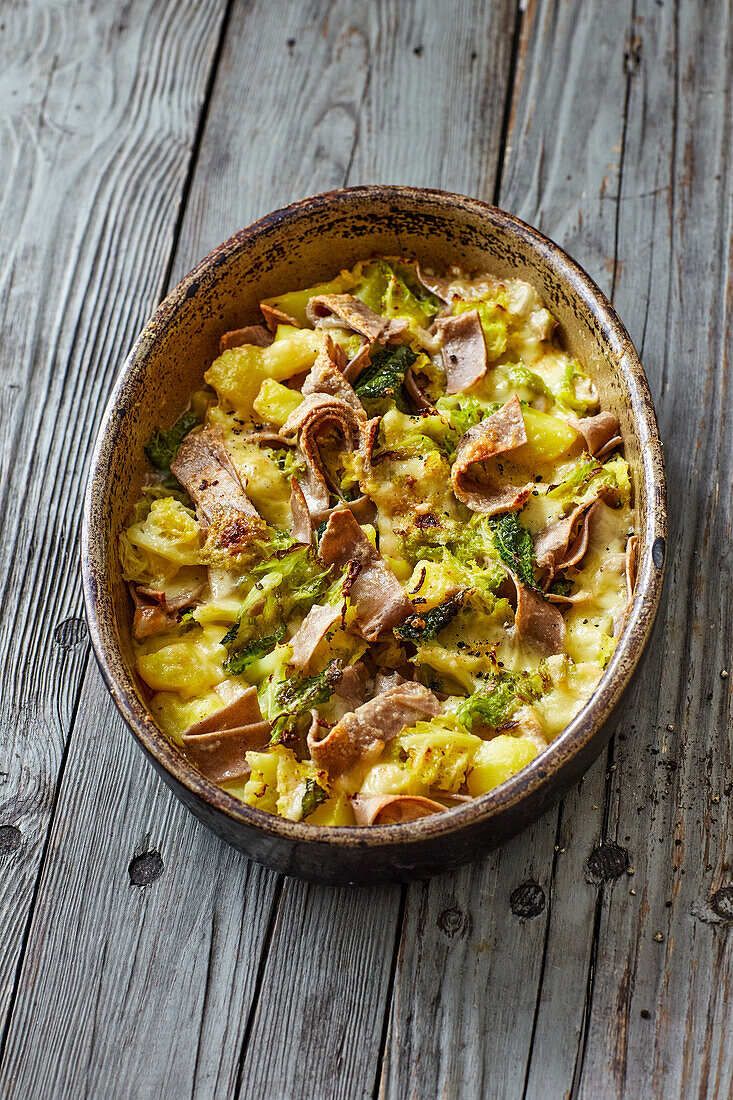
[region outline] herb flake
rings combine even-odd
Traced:
[[[323,802],[327,801],[329,794],[314,778],[308,778],[305,782],[305,792],[302,799],[301,808],[301,819],[305,819],[311,815]]]

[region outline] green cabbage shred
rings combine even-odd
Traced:
[[[283,640],[286,632],[285,626],[279,626],[273,634],[253,639],[241,648],[234,650],[224,663],[224,667],[227,672],[234,675],[242,673],[255,661],[268,654]],[[227,640],[232,632],[230,630],[221,643],[227,646]]]
[[[331,662],[325,670],[317,675],[306,677],[293,677],[284,681],[275,694],[275,704],[279,712],[273,724],[272,744],[280,743],[288,734],[296,733],[302,717],[310,715],[310,711],[327,702],[331,697],[343,674],[339,660]]]
[[[406,370],[417,360],[417,354],[405,344],[397,347],[384,347],[373,353],[370,364],[363,370],[356,382],[354,388],[369,416],[381,415],[395,404],[401,412],[408,412],[403,392],[403,387]]]
[[[530,533],[520,522],[515,512],[491,517],[490,522],[496,548],[502,560],[519,579],[526,588],[536,589],[533,565],[534,559],[533,542]]]
[[[429,610],[417,612],[409,617],[399,626],[395,628],[395,633],[401,640],[424,641],[434,637],[450,623],[459,611],[463,601],[463,594],[460,593],[441,604]]]
[[[544,690],[541,673],[519,673],[497,672],[469,697],[459,703],[454,712],[456,719],[471,731],[477,723],[496,729],[507,723],[519,706],[539,700]]]
[[[157,431],[153,434],[145,445],[144,450],[152,466],[162,474],[167,474],[175,487],[178,483],[171,473],[170,467],[177,454],[182,442],[185,437],[198,423],[198,419],[193,411],[188,410],[180,417],[170,429]]]
[[[329,794],[314,778],[307,778],[305,781],[305,792],[303,796],[301,807],[301,818],[304,819],[311,815],[321,804],[329,798]]]

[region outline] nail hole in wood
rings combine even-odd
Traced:
[[[128,869],[131,885],[142,887],[149,885],[163,874],[164,866],[162,856],[156,851],[148,851],[132,859]]]
[[[0,854],[7,854],[15,852],[20,848],[22,840],[22,835],[20,829],[12,825],[2,825],[0,828]]]
[[[725,920],[729,921],[733,920],[733,887],[727,886],[719,889],[713,893],[710,899],[710,907],[717,916]]]
[[[529,881],[517,887],[510,895],[510,907],[513,914],[519,918],[526,919],[537,917],[545,909],[546,899],[544,890],[534,879]]]
[[[600,882],[614,879],[626,872],[629,866],[629,855],[626,849],[612,842],[608,842],[593,850],[587,861],[587,870],[593,879]]]

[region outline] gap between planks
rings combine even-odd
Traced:
[[[12,1023],[15,1004],[42,880],[47,863],[50,844],[72,739],[74,734],[85,679],[92,651],[87,639],[81,661],[80,670],[71,694],[71,710],[68,729],[63,742],[59,764],[55,779],[40,857],[35,872],[30,903],[26,915],[11,989],[0,1039],[0,1067],[3,1062],[8,1037]],[[174,225],[168,260],[163,277],[158,300],[162,300],[169,288],[172,262],[179,236],[188,193],[194,172],[209,103],[234,0],[227,0],[221,20],[193,140],[190,148],[188,164],[183,178],[178,216]],[[69,361],[73,356],[83,318],[80,312],[74,333]],[[97,405],[93,411],[96,423],[99,419],[100,409]],[[107,393],[104,389],[101,394],[104,403],[107,399]],[[103,245],[101,235],[99,247]]]
[[[204,248],[190,247],[192,239],[195,241],[197,232],[199,232],[198,225],[194,222],[189,213],[190,207],[190,201],[187,200],[183,216],[180,222],[180,227],[178,231],[178,247],[174,256],[170,271],[175,272],[175,264],[179,259],[182,253],[187,256],[190,255],[196,255],[205,250]],[[469,156],[470,168],[465,169],[467,185],[466,190],[476,191],[480,185],[476,182],[470,182],[485,178],[485,173],[480,173],[475,170],[477,165],[481,167],[487,160],[491,160],[494,156],[493,149],[493,141],[482,143],[478,143],[476,150],[476,155],[472,161]],[[351,154],[347,163],[351,163],[355,170],[359,170],[364,175],[368,175],[375,170],[375,161],[369,159],[369,155],[365,156],[358,140],[352,140],[351,147]],[[445,49],[446,45],[445,36],[441,30],[439,46],[439,52],[434,52],[435,64],[439,67],[442,62],[442,57],[445,56]],[[403,159],[401,163],[398,156],[397,161],[392,160],[390,163],[390,169],[393,173],[396,167],[397,174],[407,172],[408,161]],[[97,703],[101,702],[101,695],[94,676],[90,673],[87,677],[87,684],[92,683],[94,693],[99,695]],[[391,4],[385,3],[382,7],[384,11],[386,20],[388,14],[390,18],[394,18],[397,10]],[[447,135],[447,143],[450,151],[453,147],[451,143],[455,142],[459,132],[455,128]],[[201,126],[201,136],[199,144],[199,154],[201,154],[205,143],[204,136],[207,130],[206,126]],[[369,96],[369,84],[367,83],[364,88],[361,95],[361,103],[363,107]],[[467,21],[467,13],[470,5],[466,5],[462,14],[463,27],[464,33],[468,25]],[[315,187],[312,189],[325,189],[330,186],[334,185],[331,179],[323,178],[323,182],[320,187]],[[440,182],[441,176],[437,180],[434,176],[423,180],[422,178],[413,182],[426,183],[431,183]],[[44,872],[50,868],[48,859],[45,864],[42,881],[47,878],[52,882],[54,876],[47,876]],[[499,4],[492,7],[490,11],[494,12],[498,9],[504,10],[507,4]],[[210,101],[215,97],[216,91],[214,78],[211,85],[213,89]],[[197,158],[197,171],[192,173],[189,178],[189,182],[198,172],[200,162]],[[475,26],[475,14],[471,13],[470,26]],[[109,707],[109,701],[105,691],[102,689],[104,693],[104,703]],[[434,33],[438,28],[437,22],[433,20],[432,27]],[[489,24],[487,28],[490,31],[496,32],[497,28]],[[296,190],[302,190],[302,184],[298,180]],[[69,737],[67,744],[73,746],[75,741]],[[432,5],[429,10],[436,11],[439,5]],[[353,72],[350,70],[348,76],[350,83],[353,77]],[[500,43],[504,40],[501,33],[497,36]],[[411,178],[414,172],[414,167],[409,168]],[[182,247],[181,242],[185,235],[185,247]],[[469,101],[473,103],[475,98],[469,95]],[[409,158],[409,165],[413,164],[412,155]],[[379,172],[384,172],[384,166],[376,170]],[[419,5],[415,10],[419,13],[422,11]],[[395,944],[399,943],[399,937],[395,936]],[[374,107],[374,103],[370,101],[370,110]],[[252,1018],[256,1020],[257,1015],[256,1010]],[[400,8],[400,17],[402,14],[403,8]],[[341,49],[344,43],[341,43],[338,48]],[[387,151],[389,154],[389,145],[387,142]],[[54,963],[58,964],[58,960],[54,959]],[[496,64],[495,59],[492,59],[495,66]],[[28,961],[28,954],[26,954],[26,961]],[[274,927],[277,928],[277,919]],[[171,280],[176,276],[172,274]],[[219,239],[218,233],[215,239]],[[69,785],[65,782],[64,787]],[[357,47],[358,45],[358,35],[357,37]],[[342,180],[334,182],[344,182]],[[401,152],[398,148],[397,153]],[[494,173],[492,169],[492,178]],[[328,163],[326,167],[328,170]]]

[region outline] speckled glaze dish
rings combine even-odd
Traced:
[[[82,552],[84,595],[94,651],[115,703],[147,756],[172,790],[201,821],[242,852],[279,871],[324,883],[370,883],[427,877],[480,856],[526,827],[556,802],[593,762],[610,737],[609,716],[630,680],[646,645],[660,600],[666,545],[666,494],[662,449],[647,380],[629,336],[602,292],[565,252],[531,227],[495,207],[456,194],[405,187],[377,186],[352,188],[314,196],[271,214],[236,234],[206,257],[167,297],[138,338],[113,389],[94,450],[84,506]],[[584,363],[597,385],[602,407],[613,411],[619,419],[635,484],[640,560],[632,604],[615,652],[590,700],[567,727],[528,767],[493,791],[463,806],[409,823],[367,828],[321,827],[292,822],[248,807],[203,777],[155,726],[135,680],[130,635],[131,611],[117,556],[117,537],[148,470],[142,447],[154,429],[179,417],[217,351],[220,334],[258,319],[258,302],[285,289],[312,285],[372,254],[409,256],[436,270],[452,264],[532,282],[558,321],[567,348]]]

